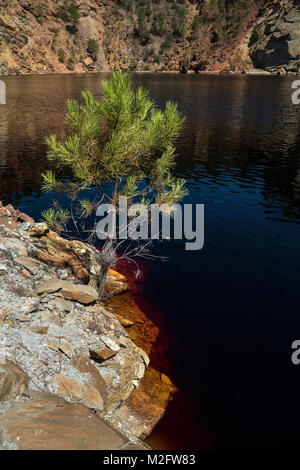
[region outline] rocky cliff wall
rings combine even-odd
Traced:
[[[282,74],[291,73],[300,73],[300,5],[298,0],[283,0],[274,2],[266,10],[262,10],[251,34],[249,44],[249,54],[255,67],[273,72],[278,72]]]
[[[256,69],[266,69],[274,73],[286,66],[288,71],[297,73],[299,60],[299,6],[297,0],[104,0],[59,0],[0,0],[0,74],[11,74],[104,71],[117,69],[137,71],[250,72]]]

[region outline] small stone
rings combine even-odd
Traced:
[[[16,320],[22,322],[30,322],[31,320],[30,318],[24,315],[24,316],[17,317]]]
[[[59,352],[59,343],[58,341],[54,339],[50,339],[47,344],[48,344],[48,347],[53,350],[57,352],[58,350]]]
[[[58,277],[63,280],[66,280],[68,278],[69,274],[69,273],[68,269],[58,269],[57,272]]]
[[[41,284],[37,287],[36,291],[39,295],[41,294],[48,293],[52,293],[56,292],[62,288],[62,281],[56,278],[54,278]]]
[[[5,363],[0,363],[0,402],[5,401],[9,399],[14,399],[25,391],[28,386],[29,380],[28,376],[17,366],[12,362],[6,359]]]
[[[89,304],[94,302],[99,299],[99,296],[97,291],[94,287],[86,285],[75,285],[68,287],[67,287],[65,283],[64,286],[62,290],[62,293],[65,299],[70,300],[76,301],[83,304]],[[63,281],[61,282],[65,282],[67,281]]]
[[[70,343],[65,340],[61,340],[59,344],[59,350],[64,353],[67,357],[72,358],[74,355],[74,348]]]
[[[39,272],[39,269],[43,266],[42,263],[32,258],[28,257],[18,257],[14,259],[15,264],[16,264],[27,269],[30,273],[30,274],[35,275]]]
[[[115,356],[118,353],[115,351],[113,351],[107,348],[99,348],[97,349],[90,349],[90,355],[92,359],[102,362],[107,360]]]
[[[51,305],[53,305],[56,309],[65,311],[70,312],[73,308],[73,304],[69,301],[66,300],[62,298],[57,297],[57,298],[51,300]]]
[[[120,346],[114,341],[110,338],[103,336],[102,335],[101,339],[107,347],[114,351],[118,352],[120,350]]]
[[[22,270],[21,272],[24,277],[28,278],[32,278],[32,276],[26,269],[22,269]]]
[[[24,222],[25,223],[20,223],[18,226],[18,231],[20,232],[24,231],[25,232],[26,230],[27,232],[30,226],[30,223]]]
[[[139,353],[142,358],[145,365],[147,367],[149,366],[150,360],[148,356],[144,350],[140,348],[137,348]]]
[[[21,313],[26,315],[35,311],[38,309],[40,303],[39,299],[32,299],[28,301],[20,308]]]
[[[0,327],[2,326],[5,321],[8,314],[8,307],[4,307],[4,308],[0,316]]]
[[[88,66],[86,67],[93,65],[94,63],[94,62],[91,57],[87,57],[89,58],[85,58],[83,61],[84,65]]]
[[[40,360],[40,361],[43,365],[48,366],[49,364],[49,362],[45,360]]]
[[[54,324],[60,327],[61,325],[61,321],[60,316],[59,314],[54,312],[45,311],[40,313],[40,318],[42,321]]]
[[[31,331],[37,334],[44,335],[46,335],[48,332],[48,326],[34,326],[29,328],[30,330]]]
[[[0,275],[4,275],[8,274],[8,268],[4,265],[0,265]]]
[[[123,326],[126,328],[128,328],[134,325],[134,321],[127,319],[115,313],[113,314],[121,324]]]
[[[44,223],[34,223],[29,226],[28,231],[31,237],[40,237],[46,235],[49,231],[49,230],[48,226]]]
[[[25,225],[25,224],[29,226],[29,225],[34,223],[34,219],[29,216],[28,215],[21,212],[20,212],[18,216],[18,219],[22,221],[24,223],[20,225]]]

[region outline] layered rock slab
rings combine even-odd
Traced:
[[[128,439],[86,407],[82,405],[67,402],[61,398],[49,393],[31,393],[31,399],[17,405],[12,409],[6,411],[0,415],[0,436],[3,448],[9,449],[32,450],[117,450],[127,443]]]

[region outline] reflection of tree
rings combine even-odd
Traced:
[[[285,216],[299,216],[300,170],[300,107],[291,103],[291,88],[292,78],[271,77],[197,76],[139,74],[134,76],[134,81],[148,87],[155,100],[162,105],[168,100],[179,101],[181,111],[188,117],[178,150],[178,173],[201,184],[212,183],[239,186],[243,188],[258,188],[263,196],[267,209],[280,209]],[[65,101],[69,96],[78,97],[81,89],[89,88],[97,95],[100,89],[98,76],[71,76],[10,77],[6,79],[8,104],[0,107],[0,201],[5,195],[11,199],[40,189],[40,173],[46,166],[44,137],[52,132],[63,138],[64,131],[63,119]]]

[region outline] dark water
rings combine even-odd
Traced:
[[[159,251],[171,257],[168,263],[157,262],[151,265],[144,287],[146,298],[160,313],[161,328],[168,336],[165,367],[180,390],[163,420],[148,441],[156,448],[279,448],[300,446],[300,368],[291,364],[291,342],[300,338],[299,278],[300,204],[300,107],[291,103],[291,79],[278,77],[258,77],[154,75],[134,75],[134,81],[145,85],[161,106],[167,99],[176,100],[187,119],[179,146],[176,173],[187,179],[190,193],[184,202],[205,203],[205,247],[200,252],[186,252],[181,241],[172,241],[160,246]],[[81,88],[89,88],[100,95],[100,76],[57,76],[53,77],[7,77],[7,106],[0,106],[0,200],[11,202],[37,219],[41,211],[49,205],[50,198],[40,193],[40,172],[47,167],[43,137],[52,132],[64,137],[63,110],[67,97],[78,97]]]

